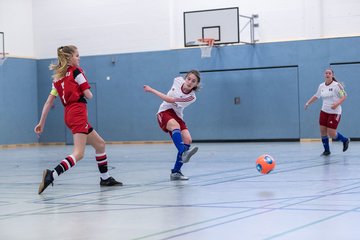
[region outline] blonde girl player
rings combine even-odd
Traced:
[[[319,119],[321,139],[324,147],[324,152],[320,155],[326,156],[330,155],[329,137],[330,137],[337,141],[341,141],[343,144],[343,152],[345,152],[348,148],[350,140],[349,138],[345,137],[336,130],[341,118],[342,109],[341,105],[346,99],[347,95],[342,84],[337,81],[334,75],[334,71],[330,69],[326,69],[325,74],[325,81],[319,85],[317,92],[307,101],[304,107],[306,111],[308,106],[314,102],[321,97],[323,100],[322,106]]]
[[[195,70],[191,70],[186,74],[185,79],[182,77],[176,77],[171,88],[167,94],[165,94],[147,85],[144,85],[144,91],[152,93],[161,98],[163,101],[159,108],[157,115],[159,125],[162,130],[169,133],[178,151],[174,167],[171,171],[170,178],[171,181],[180,180],[188,180],[189,178],[183,175],[181,171],[182,165],[190,160],[191,156],[196,153],[198,149],[197,147],[191,148],[190,146],[192,139],[189,131],[183,119],[183,109],[196,101],[196,96],[195,91],[199,90],[200,78],[200,73]]]
[[[90,90],[90,86],[82,70],[79,66],[80,59],[78,49],[74,46],[70,45],[57,48],[58,64],[54,65],[50,65],[50,69],[54,71],[52,89],[43,108],[41,117],[39,122],[34,129],[35,133],[40,134],[43,132],[47,115],[57,95],[60,99],[65,108],[65,114],[64,118],[67,126],[72,132],[74,141],[74,149],[72,153],[61,161],[53,170],[46,169],[43,173],[42,180],[39,186],[38,193],[40,194],[59,176],[66,171],[75,166],[77,162],[83,158],[87,141],[95,149],[97,166],[100,172],[100,186],[107,186],[122,185],[122,183],[117,181],[108,174],[107,157],[105,150],[105,142],[97,132],[93,129],[88,121],[87,112],[86,99],[91,99],[93,96]]]

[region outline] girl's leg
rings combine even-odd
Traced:
[[[108,172],[108,165],[107,156],[105,150],[105,142],[103,138],[94,130],[92,132],[88,134],[87,142],[95,149],[96,159],[96,160],[100,174],[101,179],[100,181],[100,185],[105,186],[122,185],[122,183],[117,181],[113,178],[112,178]]]
[[[178,152],[175,164],[171,174],[170,177],[171,180],[188,180],[189,178],[185,176],[181,173],[181,168],[183,164],[184,163],[188,162],[190,158],[193,154],[195,154],[198,149],[197,147],[190,149],[190,145],[192,141],[191,136],[188,130],[186,129],[185,129],[181,131],[181,139],[183,139],[183,152],[178,151]]]
[[[166,127],[168,131],[170,131],[172,139],[178,151],[175,164],[173,169],[171,171],[170,179],[173,180],[188,180],[189,178],[184,176],[181,172],[181,168],[183,164],[189,161],[191,156],[198,150],[198,148],[188,149],[190,148],[191,138],[189,131],[187,129],[181,130],[180,129],[180,124],[174,119],[170,119],[167,123]]]
[[[333,139],[337,141],[341,141],[343,144],[343,152],[345,152],[348,148],[350,141],[350,139],[344,136],[335,129],[328,128],[327,130],[328,134],[328,136],[332,137]]]
[[[181,131],[182,139],[183,137],[184,144],[191,145],[192,141],[192,139],[189,131],[187,130],[189,129],[185,129]]]
[[[331,151],[330,153],[329,140],[327,131],[327,127],[325,126],[320,125],[320,131],[322,143],[323,143],[324,150],[325,151],[321,154],[325,156],[330,155]]]
[[[198,147],[191,148],[192,139],[190,133],[188,129],[185,129],[181,131],[181,134],[184,142],[185,150],[182,156],[182,163],[187,163],[194,154],[198,151]]]
[[[110,177],[110,176],[108,172],[108,167],[107,156],[105,150],[105,142],[98,133],[94,130],[89,134],[87,141],[95,150],[96,160],[98,167],[99,171],[101,174],[102,179],[106,179]]]
[[[170,178],[170,180],[188,180],[188,178],[184,176],[183,175],[180,170],[183,164],[182,161],[182,155],[185,150],[185,146],[183,141],[179,123],[174,119],[170,119],[167,123],[166,127],[168,131],[169,131],[174,144],[176,147],[178,151],[175,164],[174,163],[174,167],[171,171]]]
[[[69,156],[62,160],[59,165],[55,167],[53,175],[54,179],[72,167],[79,161],[84,157],[87,135],[82,133],[77,133],[73,135],[74,142],[74,146],[73,153]],[[73,161],[70,160],[72,159]]]
[[[63,173],[68,170],[72,167],[76,165],[77,161],[79,161],[83,158],[86,144],[87,134],[77,133],[73,135],[74,143],[74,149],[72,154],[68,156],[64,159],[52,170],[46,169],[48,170],[44,170],[43,175],[42,181],[39,186],[39,190],[38,193],[40,194],[51,184],[53,184],[54,179],[61,175]]]
[[[184,140],[185,152],[189,150],[191,146],[192,140],[191,136],[188,130],[186,129],[181,132],[182,136],[182,137]]]
[[[177,149],[178,149],[179,155],[182,159],[181,160],[182,163],[185,163],[189,161],[191,156],[197,152],[198,148],[196,147],[192,149],[190,149],[190,145],[192,141],[191,135],[187,129],[180,130],[180,124],[174,119],[170,119],[167,124],[166,128],[171,134],[172,139]]]
[[[106,147],[104,139],[98,134],[96,130],[93,130],[92,132],[88,134],[87,143],[88,143],[95,149],[95,153],[97,154],[104,153],[105,151],[105,147]]]
[[[177,149],[180,154],[181,155],[184,151],[184,143],[182,137],[179,123],[174,119],[170,119],[167,123],[166,127],[167,129],[171,134],[171,135],[173,142]]]

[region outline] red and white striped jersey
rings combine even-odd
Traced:
[[[182,119],[183,119],[183,112],[184,108],[196,101],[196,95],[194,90],[189,93],[185,93],[182,91],[182,87],[185,81],[186,80],[182,77],[177,77],[176,79],[175,77],[173,84],[171,88],[167,94],[167,96],[171,97],[175,99],[175,103],[169,103],[165,101],[163,101],[159,108],[158,113],[169,109],[173,109],[178,116]]]
[[[83,93],[86,89],[90,89],[90,86],[81,68],[73,66],[69,66],[66,73],[65,77],[53,81],[52,90],[50,94],[54,96],[58,96],[59,94],[62,103],[65,106],[75,102],[79,102],[80,98],[84,97],[84,93]]]

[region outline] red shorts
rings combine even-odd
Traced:
[[[320,112],[319,123],[322,127],[323,126],[333,129],[337,129],[339,123],[341,118],[341,114],[330,114],[322,111]]]
[[[157,119],[160,127],[163,131],[168,132],[169,132],[166,128],[166,126],[169,120],[173,119],[177,121],[178,122],[180,126],[180,130],[188,129],[184,121],[179,117],[177,115],[173,109],[169,109],[167,110],[166,110],[157,114]]]
[[[65,107],[65,113],[64,120],[65,118],[65,123],[70,130],[71,130],[73,134],[77,133],[81,133],[88,134],[93,130],[89,122],[88,121],[88,116],[86,103],[82,103],[81,102],[77,103],[73,103],[70,105]]]

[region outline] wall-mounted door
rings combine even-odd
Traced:
[[[342,114],[341,121],[338,127],[338,130],[348,136],[354,139],[359,138],[360,134],[360,130],[357,126],[360,121],[360,113],[357,109],[360,101],[360,94],[358,93],[360,88],[360,83],[359,79],[360,73],[360,63],[345,63],[341,64],[335,64],[330,66],[334,71],[336,79],[340,82],[343,83],[348,96],[344,103],[342,105]]]
[[[282,67],[232,70],[226,71],[215,71],[202,73],[202,82],[203,88],[197,95],[197,102],[188,108],[185,114],[185,120],[189,127],[195,140],[253,140],[276,139],[300,139],[299,114],[299,101],[298,70],[296,66],[290,67]]]

